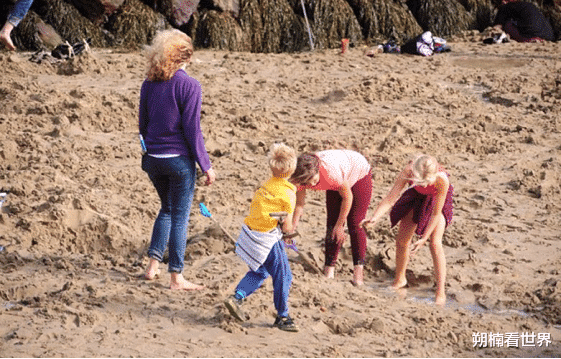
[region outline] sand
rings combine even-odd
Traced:
[[[137,279],[147,265],[146,251],[159,202],[147,175],[140,168],[140,147],[137,140],[137,107],[145,63],[140,53],[97,48],[61,66],[28,62],[31,53],[0,53],[0,190],[9,191],[0,214],[0,357],[385,357],[557,357],[561,355],[561,240],[561,43],[482,45],[480,36],[470,35],[451,40],[452,52],[429,57],[389,54],[364,57],[365,48],[350,48],[343,56],[335,49],[293,54],[260,54],[197,50],[188,72],[203,85],[202,127],[218,180],[208,188],[200,175],[192,210],[184,276],[207,287],[201,292],[171,292],[166,264],[161,264],[162,275],[152,282]],[[269,175],[265,155],[271,143],[282,141],[302,152],[336,148],[358,149],[372,163],[374,191],[370,212],[389,189],[402,167],[415,152],[434,154],[450,173],[455,190],[455,217],[444,238],[448,274],[446,306],[435,306],[432,260],[427,246],[409,263],[409,288],[398,293],[389,290],[394,267],[395,233],[387,218],[370,230],[365,286],[357,288],[350,284],[352,266],[348,241],[341,254],[334,281],[317,275],[288,250],[295,282],[290,295],[291,314],[301,330],[295,335],[271,327],[275,314],[270,280],[243,305],[250,319],[242,324],[231,318],[222,303],[248,269],[234,253],[232,243],[216,224],[199,213],[198,203],[202,201],[230,235],[237,237],[254,191]],[[324,193],[310,193],[299,230],[298,248],[323,266],[322,241],[325,220]],[[502,347],[492,343],[483,348],[482,333],[504,339]]]

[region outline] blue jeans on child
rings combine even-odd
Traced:
[[[8,16],[7,22],[11,23],[15,28],[25,16],[29,10],[34,0],[18,0],[10,12]]]
[[[284,317],[288,316],[288,298],[292,280],[292,275],[287,256],[284,247],[284,242],[278,241],[272,248],[265,262],[255,271],[249,271],[236,287],[236,298],[242,299],[248,296],[258,289],[269,275],[272,277],[274,292],[274,304],[279,316]]]
[[[154,224],[150,246],[148,252],[149,257],[162,261],[166,247],[169,243],[169,257],[168,272],[182,273],[186,246],[189,216],[194,193],[196,174],[195,161],[185,156],[181,156],[169,158],[156,158],[145,154],[142,158],[142,168],[148,175],[158,193],[161,203],[161,208]]]

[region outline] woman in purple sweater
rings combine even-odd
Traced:
[[[168,30],[158,33],[147,53],[148,67],[147,78],[141,87],[139,113],[139,132],[145,142],[145,152],[142,157],[142,168],[148,175],[155,187],[161,200],[161,207],[154,224],[150,247],[148,251],[149,263],[143,278],[150,280],[155,278],[159,273],[159,263],[162,261],[165,249],[169,244],[169,259],[168,270],[171,275],[170,289],[197,290],[204,287],[187,281],[182,275],[187,238],[187,230],[196,177],[196,162],[206,176],[206,185],[212,184],[216,177],[206,150],[200,126],[200,116],[202,100],[202,90],[198,81],[188,76],[184,69],[190,61],[193,51],[191,38],[179,30]]]

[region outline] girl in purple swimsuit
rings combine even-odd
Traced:
[[[411,255],[414,255],[430,238],[430,249],[435,269],[436,291],[435,301],[437,305],[444,305],[446,300],[445,291],[446,262],[442,244],[443,232],[452,220],[453,208],[452,200],[453,188],[448,179],[449,175],[433,156],[419,155],[416,159],[406,165],[397,178],[392,188],[376,209],[372,217],[363,221],[363,225],[375,223],[391,209],[390,216],[392,227],[399,222],[398,232],[396,236],[396,275],[392,285],[395,290],[407,286],[406,273],[406,268]],[[413,234],[419,235],[420,239],[413,243],[411,250],[410,245]]]

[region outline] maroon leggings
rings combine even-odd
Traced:
[[[351,189],[353,196],[353,200],[350,211],[347,218],[347,225],[351,240],[352,256],[354,265],[365,265],[367,243],[366,232],[359,224],[365,217],[371,201],[372,189],[371,173],[370,173],[357,182]],[[325,266],[335,266],[341,247],[336,240],[332,238],[334,228],[338,219],[342,202],[342,198],[338,191],[328,190],[326,194],[327,222],[327,228],[325,242]]]

